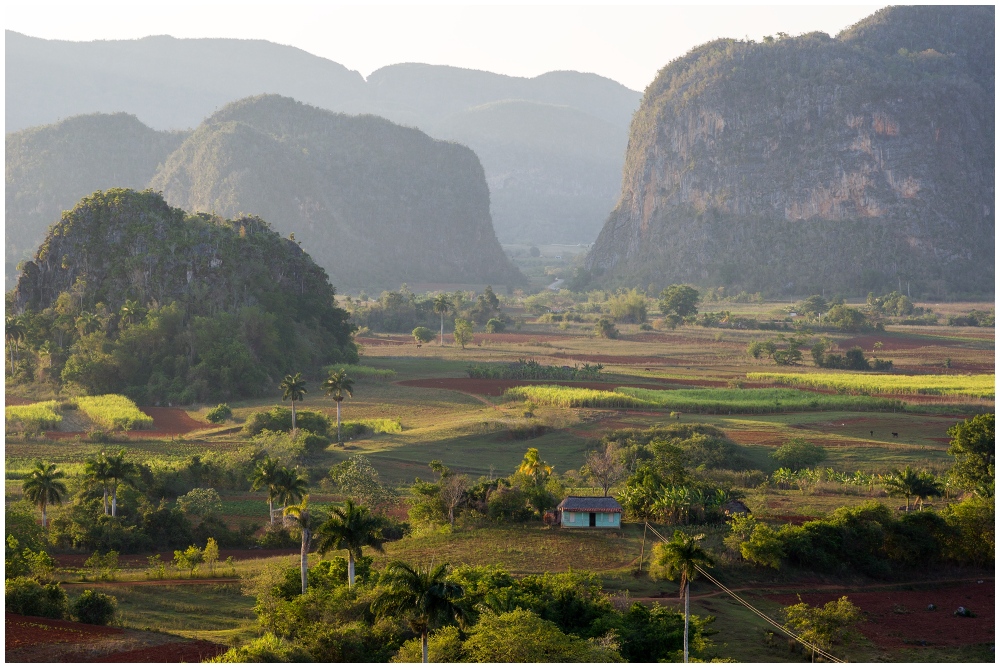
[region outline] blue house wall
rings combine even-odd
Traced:
[[[600,512],[594,513],[575,511],[567,511],[563,510],[561,514],[561,526],[565,528],[620,528],[621,524],[621,513],[607,512]],[[590,527],[590,514],[595,515],[595,527]]]

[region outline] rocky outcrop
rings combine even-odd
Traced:
[[[641,106],[633,119],[621,196],[588,258],[588,268],[606,284],[663,285],[679,282],[798,294],[821,292],[867,293],[908,282],[918,295],[992,294],[994,269],[994,96],[981,59],[993,60],[993,7],[903,7],[884,10],[835,38],[819,33],[758,43],[722,40],[705,45],[666,66],[646,91]]]

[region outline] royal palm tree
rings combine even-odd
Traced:
[[[25,330],[23,326],[17,318],[8,315],[5,320],[5,341],[10,351],[11,376],[15,374],[14,365],[14,355],[19,343],[24,339],[25,334]]]
[[[655,563],[664,568],[664,573],[668,579],[680,578],[680,589],[684,599],[684,635],[683,650],[684,662],[688,663],[689,649],[688,645],[689,631],[689,595],[690,581],[697,577],[697,567],[711,567],[713,562],[710,556],[699,544],[704,535],[692,536],[678,530],[670,541],[660,544],[654,559]]]
[[[897,470],[886,476],[883,481],[886,492],[891,496],[904,496],[906,500],[905,503],[905,511],[909,512],[909,503],[910,497],[915,497],[919,496],[926,483],[922,481],[919,473],[915,471],[909,466],[902,470]]]
[[[925,500],[934,497],[941,497],[944,492],[944,486],[940,480],[928,471],[921,471],[918,475],[919,482],[916,495],[916,501],[920,506],[921,511]]]
[[[342,444],[341,431],[341,403],[345,398],[345,392],[348,397],[353,397],[353,380],[347,376],[346,372],[342,369],[332,370],[323,385],[326,396],[332,396],[337,406],[337,442]]]
[[[440,345],[443,346],[444,322],[444,317],[452,308],[452,304],[448,297],[444,294],[440,294],[433,300],[433,310],[440,315]]]
[[[107,474],[111,484],[111,493],[112,497],[111,510],[111,517],[117,516],[117,490],[120,483],[127,483],[132,481],[138,472],[138,466],[126,458],[126,451],[123,447],[117,454],[106,456],[107,468]]]
[[[267,488],[269,511],[269,521],[272,526],[274,523],[274,502],[277,491],[277,486],[280,481],[279,471],[282,469],[279,462],[265,455],[264,459],[260,460],[255,467],[250,477],[251,487],[252,492],[262,488]]]
[[[102,487],[103,493],[103,507],[104,515],[109,515],[109,483],[111,479],[109,463],[107,458],[103,452],[94,458],[85,460],[84,472],[88,481],[98,484]]]
[[[66,475],[57,469],[56,465],[39,460],[35,462],[35,467],[24,481],[22,489],[25,496],[31,503],[40,508],[42,515],[42,526],[47,528],[47,515],[46,510],[49,503],[60,505],[67,492],[65,484],[60,480]]]
[[[388,586],[372,601],[371,609],[378,616],[396,616],[405,617],[413,631],[420,634],[422,645],[422,663],[428,663],[428,633],[433,628],[453,622],[463,625],[469,619],[469,613],[460,601],[463,594],[462,587],[447,580],[448,566],[444,564],[428,569],[416,569],[401,561],[393,561],[388,565],[381,578],[381,583]]]
[[[308,480],[294,469],[282,467],[277,472],[275,488],[275,499],[283,509],[289,505],[300,501],[305,497],[308,492]]]
[[[288,506],[284,510],[284,516],[293,518],[301,534],[300,570],[302,593],[305,594],[307,590],[308,554],[313,533],[321,523],[319,518],[308,510],[308,494],[303,497],[301,504]]]
[[[301,377],[301,373],[297,373],[293,376],[287,374],[279,386],[283,391],[282,400],[291,400],[292,418],[292,428],[293,434],[296,430],[296,417],[295,402],[303,400],[306,393],[305,381]]]
[[[330,516],[316,531],[317,542],[316,549],[321,555],[333,550],[344,549],[348,551],[348,585],[353,588],[355,577],[355,560],[360,559],[363,554],[363,548],[368,547],[380,553],[384,553],[383,544],[385,540],[382,534],[383,520],[379,517],[371,514],[368,509],[362,506],[356,506],[352,500],[348,499],[343,508],[334,508]]]

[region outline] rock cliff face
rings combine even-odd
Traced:
[[[722,40],[705,45],[666,66],[647,90],[632,125],[621,197],[588,258],[588,268],[608,284],[664,285],[676,282],[729,286],[772,293],[842,292],[857,294],[910,282],[915,293],[927,295],[985,294],[994,291],[994,180],[993,7],[902,7],[883,10],[834,39],[821,33],[754,43]]]
[[[456,144],[434,140],[418,130],[402,127],[375,116],[353,117],[320,110],[279,96],[262,96],[233,103],[209,118],[174,152],[150,183],[152,189],[162,191],[170,204],[189,210],[210,211],[229,217],[248,211],[267,219],[281,234],[292,234],[328,272],[337,288],[398,286],[402,281],[519,283],[524,279],[504,254],[496,238],[490,217],[488,189],[480,162],[470,149]]]

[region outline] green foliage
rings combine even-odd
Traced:
[[[618,391],[609,391],[542,385],[533,385],[510,388],[504,394],[504,399],[520,401],[529,400],[540,405],[558,406],[567,408],[572,407],[633,408],[644,407],[652,407],[656,405],[652,402],[637,399]]]
[[[458,317],[455,321],[454,334],[455,343],[463,349],[473,340],[473,332],[471,323],[464,319]]]
[[[765,413],[795,411],[838,410],[861,411],[886,411],[901,410],[903,406],[900,400],[863,396],[827,395],[797,390],[762,388],[728,388],[685,390],[652,390],[636,388],[621,387],[615,389],[615,394],[631,398],[641,406],[645,406],[704,413]]]
[[[613,321],[619,323],[645,323],[647,316],[647,303],[646,296],[635,288],[627,291],[621,291],[613,295],[606,301],[605,308]]]
[[[820,607],[813,607],[803,602],[784,608],[785,623],[787,627],[805,640],[825,650],[830,650],[835,644],[840,645],[847,644],[860,639],[860,635],[854,627],[864,619],[862,610],[850,602],[846,595],[835,601],[831,601]]]
[[[222,502],[221,498],[216,490],[211,488],[196,488],[177,498],[177,504],[179,509],[186,514],[194,515],[203,518],[212,515],[216,515],[220,513],[222,508]]]
[[[411,334],[416,342],[421,344],[433,341],[436,335],[435,335],[434,331],[424,326],[418,326],[412,330]]]
[[[185,550],[175,550],[173,558],[173,566],[179,570],[190,570],[189,576],[193,577],[194,572],[198,565],[202,563],[204,555],[202,550],[195,545],[191,545]]]
[[[555,624],[530,611],[516,610],[498,615],[484,614],[470,632],[470,637],[462,646],[469,661],[478,662],[501,663],[525,662],[550,663],[583,662],[589,663],[604,662],[618,662],[622,660],[615,647],[604,647],[596,643],[591,643],[565,633]]]
[[[70,611],[75,619],[81,623],[99,625],[106,625],[113,620],[117,610],[117,601],[114,597],[87,589],[80,596],[70,607]]]
[[[12,578],[22,576],[28,576],[40,582],[46,582],[50,581],[57,564],[46,552],[40,549],[36,551],[28,547],[21,548],[21,544],[13,534],[8,534],[5,546],[5,578]]]
[[[506,325],[503,320],[496,318],[492,318],[487,321],[484,330],[487,333],[501,333],[505,331]]]
[[[585,363],[582,367],[577,365],[571,368],[563,366],[543,365],[532,359],[526,360],[522,358],[516,362],[510,363],[488,363],[470,364],[466,369],[469,378],[532,380],[594,380],[599,378],[603,365]]]
[[[968,489],[975,489],[984,485],[992,485],[995,478],[995,453],[996,449],[995,432],[995,413],[981,414],[953,426],[947,432],[951,439],[948,453],[955,458],[953,472],[959,482]]]
[[[428,642],[428,662],[433,663],[463,663],[468,661],[462,637],[458,628],[451,626],[438,629],[429,635]],[[395,663],[422,663],[422,652],[421,639],[414,638],[405,642],[391,660]]]
[[[90,570],[93,578],[97,580],[111,581],[115,580],[120,569],[119,560],[119,552],[112,550],[102,555],[99,551],[95,551],[84,563],[84,567]]]
[[[265,431],[278,432],[290,432],[292,428],[292,415],[291,410],[282,406],[276,406],[268,410],[251,413],[247,418],[243,428],[242,433],[247,436],[256,436]],[[314,411],[296,410],[296,425],[301,430],[305,430],[320,436],[328,436],[331,424],[329,418],[322,414]]]
[[[65,591],[57,584],[41,584],[33,579],[25,577],[18,577],[5,580],[5,611],[22,615],[62,619],[67,616],[68,606],[68,599]]]
[[[660,309],[664,316],[675,316],[679,318],[685,318],[697,314],[697,306],[701,296],[696,289],[687,285],[670,285],[660,293]]]
[[[739,551],[743,558],[755,564],[776,569],[780,569],[781,561],[785,556],[784,544],[774,529],[767,524],[759,523],[754,526],[750,533],[738,546]]]
[[[595,335],[601,338],[610,339],[618,339],[619,333],[612,320],[602,317],[595,324]]]
[[[398,499],[398,494],[391,488],[383,484],[380,480],[379,475],[368,458],[362,455],[355,455],[332,467],[328,474],[334,488],[340,493],[355,500],[360,504],[369,508],[378,509],[394,504]]]
[[[983,498],[973,497],[956,504],[949,505],[942,511],[941,515],[953,532],[946,534],[945,556],[948,560],[961,564],[969,564],[979,567],[987,566],[995,560],[995,506],[992,498]]]
[[[786,467],[794,471],[801,469],[814,467],[826,459],[827,453],[823,447],[808,442],[804,439],[795,438],[786,442],[770,455],[781,467]]]
[[[224,403],[218,405],[206,413],[206,417],[212,424],[220,424],[232,419],[233,413],[229,405]]]
[[[226,652],[210,660],[209,662],[225,663],[240,663],[311,662],[315,659],[297,643],[280,638],[269,632],[258,638],[252,640],[245,644],[230,649]]]

